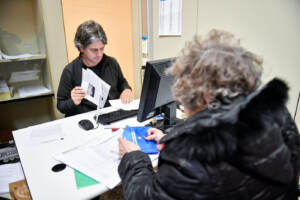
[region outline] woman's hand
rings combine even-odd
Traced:
[[[157,148],[160,152],[162,149],[162,144],[159,144],[160,139],[166,135],[161,131],[155,128],[150,128],[148,131],[148,136],[145,137],[146,140],[152,140],[156,141],[157,145]]]
[[[137,145],[123,138],[118,138],[119,144],[119,154],[121,158],[127,153],[134,151],[140,150],[140,147]]]

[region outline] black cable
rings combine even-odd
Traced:
[[[298,108],[299,101],[300,95],[300,91],[298,97],[298,98],[295,111],[294,117],[294,121],[295,121]]]
[[[143,79],[144,78],[143,74],[144,76],[145,66],[141,66],[140,75],[140,80],[141,86],[143,83]]]

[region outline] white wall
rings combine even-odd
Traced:
[[[152,59],[156,59],[177,56],[179,51],[183,47],[186,40],[191,40],[193,35],[197,33],[203,35],[213,28],[226,30],[232,33],[241,40],[242,46],[263,57],[264,61],[264,68],[263,81],[265,82],[275,77],[275,76],[286,80],[290,87],[288,107],[292,115],[294,115],[296,103],[300,88],[300,0],[228,0],[224,1],[216,0],[182,0],[183,6],[183,18],[182,31],[183,33],[181,37],[158,37],[158,27],[159,1],[153,1],[153,14],[151,19],[153,20],[153,39],[152,41],[153,55]],[[300,128],[300,112],[295,120]]]
[[[152,2],[152,16],[150,13],[150,21],[152,31],[149,39],[151,44],[150,45],[152,50],[151,50],[149,59],[157,59],[178,56],[180,50],[184,45],[186,41],[191,39],[197,30],[197,0],[182,0],[182,11],[183,9],[182,16],[182,36],[173,36],[169,37],[163,36],[158,36],[159,18],[159,1],[155,0],[147,0]]]
[[[275,77],[283,78],[290,87],[288,107],[292,115],[294,115],[296,103],[300,88],[300,0],[250,0],[246,1],[234,0],[221,1],[217,0],[199,0],[198,23],[198,33],[202,35],[206,33],[213,28],[226,30],[231,32],[241,39],[242,45],[253,52],[263,57],[264,61],[264,68],[263,81],[265,82]],[[298,114],[296,121],[300,128],[300,114]]]

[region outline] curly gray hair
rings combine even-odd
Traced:
[[[78,50],[80,50],[80,46],[81,48],[85,48],[90,44],[95,41],[99,41],[99,40],[103,42],[103,44],[107,44],[107,38],[105,33],[104,30],[101,25],[92,20],[90,20],[83,23],[78,26],[77,31],[75,35],[74,42]]]
[[[246,50],[240,46],[240,42],[230,33],[218,30],[212,30],[203,41],[198,37],[195,36],[193,41],[187,43],[186,47],[181,51],[182,55],[176,61],[166,72],[175,76],[175,82],[172,89],[176,99],[186,107],[191,110],[197,109],[201,106],[221,105],[223,101],[229,102],[238,96],[242,95],[246,95],[257,89],[261,82],[260,80],[262,72],[262,59],[256,55]]]

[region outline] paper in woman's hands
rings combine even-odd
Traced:
[[[86,94],[85,98],[90,101],[97,105],[98,108],[103,108],[104,106],[109,93],[110,85],[108,84],[95,74],[92,70],[88,69],[82,69],[82,81],[81,86],[84,90]]]
[[[122,137],[131,142],[135,143],[140,147],[142,152],[149,154],[156,154],[159,152],[156,146],[156,142],[154,140],[150,140],[150,141],[145,139],[145,136],[148,136],[147,130],[152,127],[147,126],[139,127],[134,127],[126,126],[123,132]]]

